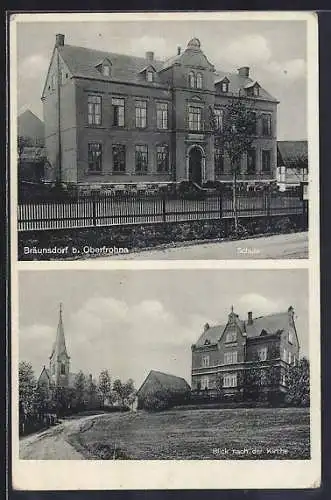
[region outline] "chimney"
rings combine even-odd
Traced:
[[[204,327],[204,331],[205,333],[208,329],[209,331],[210,326],[209,323],[205,323]]]
[[[238,71],[239,76],[245,78],[249,78],[249,72],[250,68],[246,66],[239,68]]]
[[[65,35],[61,34],[56,34],[56,45],[57,47],[62,46],[64,46]]]
[[[181,53],[181,48],[179,45],[177,48],[177,55],[180,55]]]
[[[248,319],[247,323],[248,325],[252,325],[253,323],[252,312],[250,312],[252,311],[248,312]]]
[[[146,51],[145,58],[149,61],[153,61],[154,59],[154,52],[150,51],[148,51],[147,53]]]

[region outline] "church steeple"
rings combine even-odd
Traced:
[[[60,303],[59,318],[55,340],[50,357],[50,371],[52,380],[54,384],[63,386],[67,386],[68,382],[70,363],[70,358],[67,352],[64,330],[62,312],[62,303]]]

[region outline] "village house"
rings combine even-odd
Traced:
[[[47,153],[51,168],[48,172],[49,181],[99,187],[110,184],[145,183],[160,184],[175,181],[190,180],[198,184],[216,180],[226,183],[232,180],[229,159],[214,145],[214,135],[211,125],[211,111],[215,115],[219,126],[222,126],[224,107],[232,97],[244,96],[250,104],[255,120],[255,140],[248,154],[243,156],[238,180],[247,183],[261,182],[268,183],[276,179],[277,147],[276,141],[277,109],[278,101],[265,90],[260,83],[251,78],[249,67],[241,67],[234,74],[217,70],[204,53],[197,37],[190,40],[184,50],[178,47],[176,55],[166,60],[158,59],[151,50],[141,57],[105,52],[88,48],[66,45],[64,34],[58,34],[49,67],[42,95]]]
[[[139,389],[136,394],[136,401],[135,406],[137,410],[141,409],[148,408],[148,403],[153,399],[163,400],[167,405],[171,406],[176,404],[182,404],[190,398],[190,387],[184,378],[154,370],[151,370]]]
[[[308,184],[308,141],[277,141],[277,183],[281,192],[291,188],[296,188],[300,186]]]
[[[249,381],[253,385],[257,384],[266,391],[270,390],[272,384],[272,390],[281,394],[286,394],[286,371],[289,366],[296,365],[299,359],[299,351],[300,347],[294,319],[294,309],[290,306],[287,311],[254,318],[252,312],[248,312],[247,319],[243,320],[236,314],[232,308],[226,324],[214,326],[205,325],[204,330],[197,341],[192,347],[192,395],[203,392],[208,395],[218,395],[221,391],[224,397],[237,396],[244,398],[245,384],[249,383],[246,389],[250,390]],[[273,380],[269,380],[271,371]]]

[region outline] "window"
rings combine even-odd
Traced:
[[[291,364],[292,364],[292,354],[289,350],[288,355],[288,363]]]
[[[202,365],[203,367],[207,367],[209,366],[210,358],[208,355],[207,356],[203,356],[202,359]]]
[[[224,364],[230,364],[237,363],[237,351],[232,351],[234,352],[226,352],[224,355]]]
[[[266,173],[270,173],[271,169],[271,153],[269,150],[266,150],[262,151],[262,171]]]
[[[215,125],[218,131],[222,131],[223,129],[223,119],[224,111],[221,109],[217,108],[216,107],[214,111],[215,119]]]
[[[247,153],[247,174],[253,175],[256,171],[256,150],[254,149],[249,149]]]
[[[166,103],[158,103],[156,104],[157,112],[157,128],[160,129],[168,129],[168,104]]]
[[[52,375],[55,375],[55,366],[53,363],[52,368]]]
[[[108,65],[104,65],[102,69],[103,75],[108,77],[109,75],[110,77],[110,67]]]
[[[54,73],[51,78],[51,86],[52,90],[55,90],[56,88],[56,76]]]
[[[271,115],[269,114],[263,114],[262,117],[262,134],[265,136],[271,136]]]
[[[124,145],[114,145],[112,149],[113,159],[113,172],[125,172],[126,168],[125,162],[126,160],[126,150]]]
[[[123,127],[125,122],[124,120],[125,110],[125,102],[123,98],[112,98],[113,118],[113,126],[116,126]]]
[[[257,121],[256,112],[252,111],[251,110],[248,114],[249,120],[250,121],[251,133],[253,135],[257,135]]]
[[[136,127],[141,128],[145,128],[147,125],[147,101],[137,100],[136,103]]]
[[[224,157],[223,150],[219,148],[215,147],[214,157],[215,171],[215,175],[219,175],[223,173],[224,169]]]
[[[293,332],[291,329],[288,334],[288,342],[292,344],[293,344]]]
[[[257,351],[259,360],[261,361],[265,361],[267,358],[267,347],[263,347],[265,348],[262,348]]]
[[[157,172],[161,173],[166,172],[168,172],[169,168],[169,150],[168,145],[160,145],[158,146],[157,147]]]
[[[256,84],[253,88],[253,94],[255,97],[259,96],[259,86],[257,85]]]
[[[88,146],[88,168],[90,172],[101,172],[102,170],[102,144],[100,143],[89,143]]]
[[[60,373],[61,375],[65,375],[66,373],[66,368],[65,363],[61,363]]]
[[[200,131],[202,127],[201,126],[201,119],[202,111],[200,107],[193,106],[189,106],[189,130],[196,131]]]
[[[189,87],[191,88],[195,88],[195,76],[193,72],[190,72],[189,75]]]
[[[237,385],[237,373],[232,373],[234,374],[228,374],[224,375],[223,380],[223,387],[236,387]]]
[[[284,386],[286,386],[286,376],[285,372],[282,371],[281,374],[281,384]]]
[[[153,72],[151,71],[147,71],[146,74],[146,78],[148,82],[153,82]]]
[[[221,83],[221,90],[223,93],[227,93],[228,92],[228,88],[229,86],[228,82],[225,81]]]
[[[200,89],[202,88],[202,77],[201,73],[197,73],[196,80],[196,86],[199,90]]]
[[[237,338],[237,332],[235,330],[231,330],[227,332],[226,337],[226,342],[236,342]]]
[[[203,376],[201,379],[201,389],[203,390],[207,389],[208,391],[209,387],[209,377],[207,376]]]
[[[88,98],[88,124],[91,125],[101,125],[101,96],[93,95],[89,95]]]
[[[293,356],[293,365],[296,366],[297,362],[295,354]]]
[[[147,173],[148,169],[148,149],[147,145],[137,145],[135,149],[135,163],[136,173],[138,174],[142,174]]]

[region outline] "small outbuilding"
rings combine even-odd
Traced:
[[[153,370],[152,369],[137,392],[137,409],[156,410],[160,410],[169,408],[175,405],[184,404],[190,399],[191,388],[184,378],[169,374]]]

